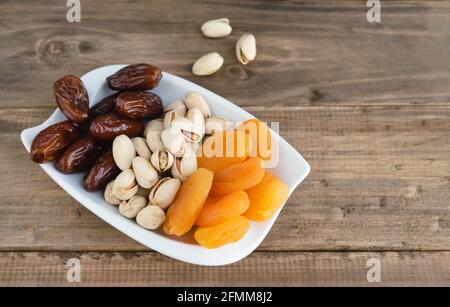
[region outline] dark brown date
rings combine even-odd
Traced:
[[[89,111],[89,120],[91,120],[100,115],[108,113],[113,112],[116,104],[116,98],[122,93],[118,92],[104,98],[99,102],[92,107]]]
[[[61,78],[54,83],[54,94],[58,108],[61,110],[68,119],[77,124],[81,124],[88,118],[89,104],[89,99],[88,94],[86,90],[82,81],[77,77],[72,75],[68,75]]]
[[[129,137],[133,137],[137,136],[142,133],[144,129],[144,125],[141,121],[129,118],[124,116],[117,113],[108,113],[101,115],[97,116],[91,123],[89,129],[91,134],[98,139],[104,142],[112,142],[116,136],[123,134],[127,135]]]
[[[153,93],[142,91],[135,91],[131,92],[125,92],[120,94],[116,99],[115,111],[119,113],[134,119],[141,118],[153,119],[159,116],[163,113],[163,109],[162,102],[159,96]]]
[[[79,128],[69,120],[67,120],[52,125],[46,128],[37,134],[32,143],[30,151],[30,157],[34,162],[41,163],[53,160],[71,143],[79,136]]]
[[[114,90],[148,90],[153,88],[157,86],[162,76],[161,70],[157,67],[152,65],[143,63],[144,64],[138,64],[126,66],[107,78],[107,82],[110,88]]]
[[[84,182],[85,189],[90,192],[103,188],[120,173],[120,169],[117,166],[114,160],[113,156],[112,151],[107,151],[99,157],[86,176]]]
[[[101,153],[102,147],[98,141],[94,137],[89,134],[85,134],[69,146],[56,161],[56,167],[60,172],[67,173],[72,173],[82,171],[91,166]]]

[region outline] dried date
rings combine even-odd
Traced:
[[[134,119],[141,118],[152,119],[157,117],[163,113],[163,109],[162,102],[159,96],[153,93],[142,91],[135,91],[131,92],[125,92],[120,94],[116,99],[116,103],[115,108],[116,112],[126,116]]]
[[[95,163],[87,174],[84,181],[84,185],[86,190],[91,192],[103,188],[120,173],[120,169],[117,166],[114,160],[113,156],[112,151],[107,151],[99,157]]]
[[[91,120],[100,115],[108,113],[113,112],[116,104],[116,98],[122,93],[118,92],[104,98],[99,102],[92,107],[89,111],[89,120]]]
[[[56,101],[58,107],[68,119],[77,124],[81,124],[88,119],[89,103],[89,99],[87,91],[82,81],[77,77],[72,75],[68,75],[61,78],[54,83],[54,94]]]
[[[79,128],[75,124],[68,120],[51,125],[37,134],[32,143],[30,151],[30,157],[34,162],[41,163],[53,160],[71,143],[79,136]]]
[[[64,173],[72,173],[82,171],[91,166],[94,161],[98,158],[101,153],[102,147],[100,143],[90,134],[86,134],[80,138],[70,145],[59,157],[56,162],[56,168],[60,171]]]
[[[114,90],[148,90],[153,88],[157,86],[162,76],[161,70],[157,67],[152,65],[143,63],[144,64],[138,64],[126,66],[107,78],[107,82],[110,88]]]
[[[112,142],[116,136],[123,134],[127,135],[128,137],[132,137],[140,135],[144,131],[144,126],[142,122],[138,120],[132,119],[124,116],[117,113],[108,113],[101,115],[97,116],[90,124],[89,130],[92,135],[98,139],[105,142]]]

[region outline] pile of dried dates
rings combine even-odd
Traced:
[[[73,173],[89,170],[86,175],[84,183],[86,190],[91,191],[102,189],[112,180],[116,178],[120,171],[114,160],[111,148],[112,141],[121,134],[130,137],[142,135],[144,128],[143,119],[149,120],[159,117],[163,114],[163,105],[159,96],[147,91],[157,87],[162,77],[161,71],[158,67],[148,64],[138,64],[124,67],[106,79],[109,87],[117,92],[105,98],[90,109],[88,93],[82,81],[78,77],[71,75],[64,76],[54,83],[54,94],[57,106],[67,118],[67,120],[54,124],[41,131],[32,142],[30,156],[34,162],[41,163],[56,160],[56,168],[63,173]]]

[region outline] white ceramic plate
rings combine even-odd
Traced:
[[[264,222],[252,222],[249,230],[242,240],[216,249],[207,249],[195,244],[190,236],[179,238],[167,236],[160,231],[149,231],[142,228],[133,221],[126,218],[119,214],[117,206],[112,206],[104,201],[102,192],[89,193],[83,189],[83,174],[62,174],[56,170],[53,162],[40,164],[45,172],[70,195],[89,210],[108,223],[135,240],[148,247],[170,257],[193,264],[213,266],[229,264],[240,260],[256,249],[266,236],[280,213],[281,208],[269,219]],[[158,87],[153,91],[161,97],[165,105],[170,104],[172,101],[182,99],[187,91],[196,91],[202,94],[209,103],[213,114],[235,122],[243,121],[254,117],[234,104],[202,87],[168,73],[163,73],[163,77]],[[272,132],[273,142],[279,142],[279,165],[270,171],[281,178],[289,187],[289,196],[305,178],[309,174],[310,168],[308,164],[298,152],[276,133]],[[108,95],[114,93],[106,85],[105,78],[126,65],[110,65],[93,70],[81,77],[89,94],[91,106],[95,104]],[[21,139],[29,153],[32,140],[41,130],[52,124],[67,119],[57,108],[50,117],[41,125],[21,131]]]

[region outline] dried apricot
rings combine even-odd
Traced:
[[[251,154],[250,152],[250,157],[258,157],[264,160],[271,160],[271,152],[272,142],[270,129],[262,122],[257,119],[252,119],[246,121],[239,126],[238,129],[249,135],[252,141],[253,148]]]
[[[205,140],[203,144],[199,149],[197,153],[197,161],[198,167],[206,168],[214,172],[228,167],[246,160],[252,150],[252,145],[250,136],[241,131],[235,130],[227,130],[216,133]]]
[[[182,184],[174,200],[168,210],[163,228],[165,233],[180,236],[186,233],[191,229],[205,202],[210,191],[213,179],[213,173],[207,169],[199,168]]]
[[[243,215],[250,219],[257,221],[262,221],[272,216],[275,211],[286,202],[288,195],[288,186],[277,177],[267,172],[266,172],[261,182],[257,185],[247,191],[250,201],[250,205],[248,209]]]
[[[221,223],[229,219],[242,214],[248,209],[249,205],[249,199],[245,191],[240,190],[221,197],[212,197],[208,198],[199,215],[196,221],[196,225],[207,227],[213,226]]]
[[[215,173],[214,180],[211,190],[211,195],[219,195],[228,194],[238,190],[245,190],[255,186],[261,181],[264,175],[265,171],[262,165],[262,159],[255,157],[257,158],[251,158],[246,161],[231,166]]]
[[[239,240],[244,236],[247,231],[249,227],[249,223],[248,219],[242,216],[238,216],[227,220],[215,226],[209,227],[200,227],[195,231],[194,236],[195,240],[201,245],[205,247],[210,249],[219,247],[229,243],[235,242]]]

